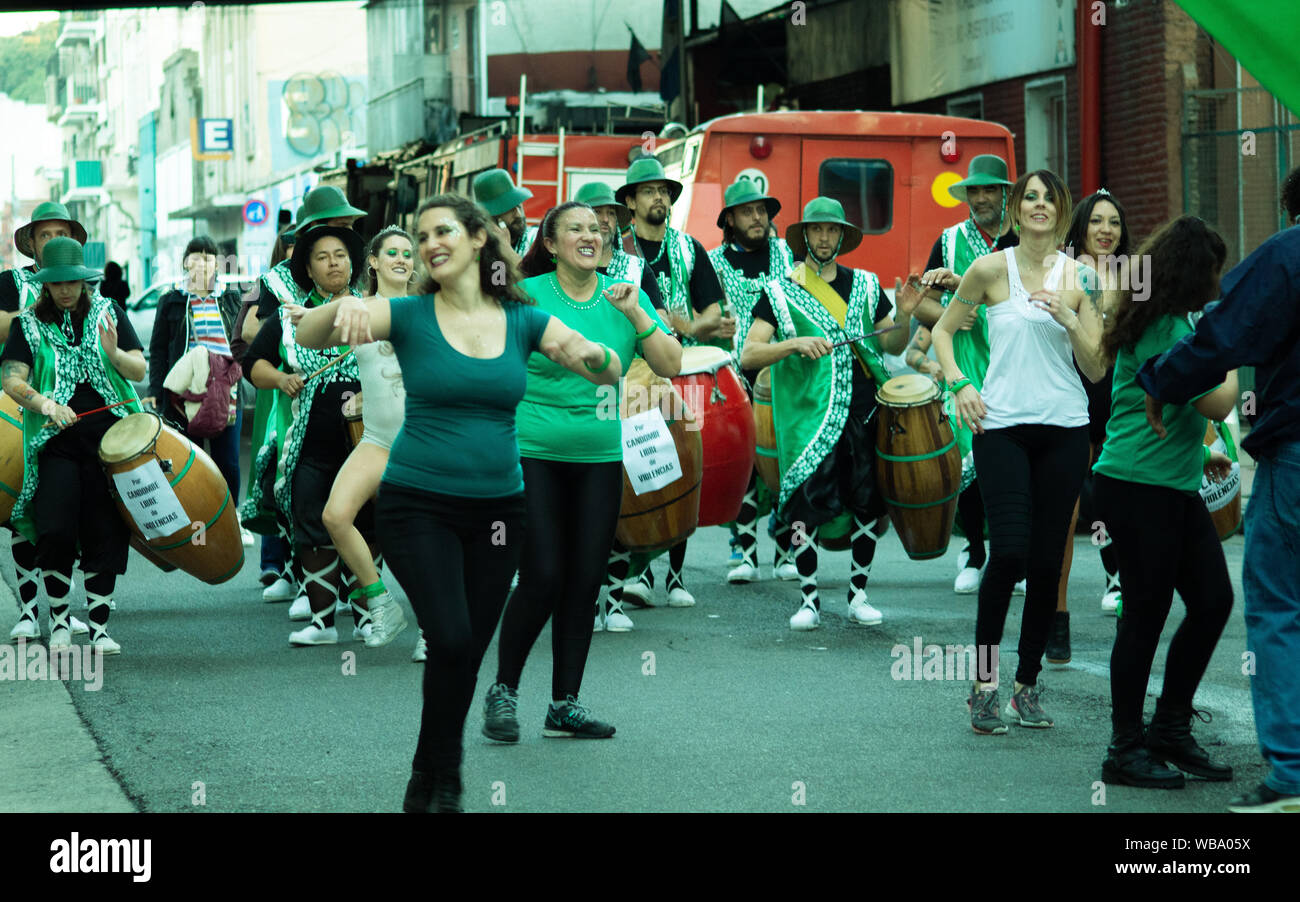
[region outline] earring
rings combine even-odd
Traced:
[[[475,261],[475,262],[479,262],[481,254],[476,252]]]
[[[554,263],[558,262],[556,258],[553,254],[550,258],[550,262]]]

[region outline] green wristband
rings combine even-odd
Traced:
[[[643,332],[636,334],[636,339],[638,342],[642,342],[653,335],[658,328],[658,324],[652,322],[651,326]]]
[[[1202,469],[1208,466],[1212,458],[1212,451],[1210,446],[1202,444],[1203,452],[1203,460]]]
[[[590,373],[597,374],[602,372],[607,369],[611,361],[611,351],[608,346],[602,345],[605,352],[604,363],[598,368],[593,368],[584,361],[584,365]]]
[[[949,389],[954,395],[963,388],[967,386],[973,385],[972,380],[967,377],[962,377],[950,385]]]

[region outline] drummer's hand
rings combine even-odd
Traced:
[[[291,398],[295,398],[302,389],[305,383],[300,375],[294,374],[282,373],[279,378],[279,383],[278,388]]]
[[[900,278],[896,278],[895,297],[895,306],[898,312],[904,316],[910,316],[924,298],[924,290],[917,275],[911,274],[905,284]]]
[[[1167,432],[1163,422],[1163,403],[1149,394],[1145,398],[1146,420],[1158,437],[1162,439],[1166,437]]]
[[[952,270],[941,267],[924,272],[920,279],[921,286],[926,290],[936,287],[949,291],[954,291],[960,286],[960,279]]]
[[[986,416],[987,410],[978,391],[973,385],[966,385],[955,395],[955,409],[960,422],[964,423],[976,434],[981,434],[985,431],[980,421]]]
[[[115,321],[110,314],[100,319],[99,330],[99,336],[101,345],[110,360],[113,358],[118,346],[118,335]]]
[[[150,409],[157,409],[156,397],[152,396],[147,396],[140,399],[142,404]]]
[[[938,382],[942,382],[943,373],[942,366],[936,361],[927,359],[918,369],[921,373],[930,377]]]
[[[830,342],[823,338],[817,337],[797,337],[790,340],[791,354],[798,354],[810,360],[815,360],[831,353],[832,348]]]
[[[309,310],[305,307],[295,303],[286,303],[284,306],[289,319],[292,324],[296,326]]]
[[[349,297],[340,301],[333,326],[340,330],[340,344],[355,345],[368,343],[374,340],[370,330],[370,312],[366,303],[361,298]]]
[[[1232,470],[1232,460],[1222,453],[1217,451],[1212,451],[1209,461],[1204,468],[1207,475],[1209,475],[1212,481],[1220,482],[1230,477]]]
[[[74,424],[77,420],[78,415],[68,406],[56,404],[54,410],[49,419],[53,423],[61,430],[65,429]]]
[[[723,316],[718,322],[716,329],[715,337],[719,339],[732,339],[736,335],[737,327],[736,319],[731,316]]]
[[[609,303],[626,316],[631,317],[639,306],[639,287],[630,283],[620,282],[612,285],[603,292],[604,296]]]

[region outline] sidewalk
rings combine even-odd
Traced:
[[[80,718],[65,684],[52,680],[21,681],[0,678],[0,814],[38,812],[132,812],[136,810],[102,760],[98,746]],[[6,582],[0,579],[0,623],[4,642],[20,611],[13,593]],[[42,624],[45,629],[48,612],[42,607]]]

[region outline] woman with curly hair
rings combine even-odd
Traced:
[[[1138,301],[1126,290],[1103,337],[1103,354],[1115,364],[1111,411],[1101,457],[1094,467],[1094,500],[1115,549],[1125,595],[1110,662],[1113,736],[1101,773],[1106,782],[1153,788],[1181,788],[1185,782],[1180,770],[1211,780],[1231,780],[1231,767],[1212,761],[1192,736],[1193,698],[1232,608],[1232,589],[1221,542],[1199,491],[1204,471],[1226,476],[1232,465],[1227,457],[1203,445],[1207,419],[1221,420],[1233,409],[1238,393],[1237,373],[1231,370],[1221,384],[1183,404],[1165,405],[1162,437],[1147,424],[1146,393],[1135,379],[1144,361],[1160,355],[1194,330],[1187,317],[1219,296],[1219,276],[1227,253],[1223,240],[1199,218],[1186,215],[1162,227],[1137,251],[1139,260],[1149,254],[1153,282],[1149,299]],[[1188,612],[1170,642],[1163,688],[1148,732],[1143,736],[1143,704],[1154,655],[1177,589]]]

